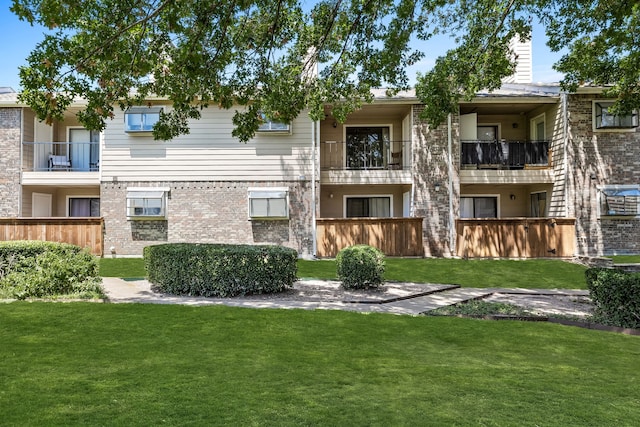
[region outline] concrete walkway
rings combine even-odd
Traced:
[[[270,300],[260,300],[225,298],[187,297],[160,294],[152,291],[146,281],[127,281],[117,278],[105,277],[102,284],[110,302],[115,303],[136,303],[177,304],[197,306],[210,305],[223,305],[239,307],[260,308],[303,309],[330,309],[363,312],[378,312],[411,315],[418,315],[437,308],[462,302],[486,297],[496,293],[519,295],[531,298],[538,296],[588,296],[588,290],[558,290],[526,289],[489,288],[483,289],[440,286],[431,294],[424,296],[418,296],[391,302],[375,303],[360,303],[338,302],[287,300],[278,299]]]

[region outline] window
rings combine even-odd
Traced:
[[[482,125],[477,127],[477,139],[481,141],[497,141],[499,136],[498,126],[490,126]]]
[[[290,124],[268,118],[265,114],[261,113],[262,124],[258,128],[258,132],[271,133],[289,133],[291,129]]]
[[[497,201],[497,197],[494,196],[490,197],[483,196],[481,197],[460,197],[460,218],[498,218]]]
[[[375,196],[371,197],[346,197],[346,218],[363,217],[391,217],[391,196],[378,197]]]
[[[531,205],[531,217],[546,217],[547,201],[547,192],[537,192],[535,193],[531,193],[530,197]]]
[[[601,196],[601,214],[604,216],[638,216],[640,213],[640,186],[610,186],[603,188]]]
[[[100,217],[100,199],[91,197],[69,197],[69,206],[68,217]]]
[[[249,218],[276,219],[286,219],[289,217],[288,204],[288,188],[272,187],[274,188],[249,188],[248,192],[249,210]]]
[[[530,123],[531,137],[531,141],[542,141],[546,139],[545,124],[545,113],[539,115],[532,119]]]
[[[379,126],[375,127],[345,127],[346,139],[346,168],[359,169],[380,168],[384,167],[385,161],[385,154],[389,146],[391,130],[389,126]]]
[[[630,114],[622,116],[613,115],[608,112],[609,109],[615,102],[595,102],[594,106],[595,126],[596,129],[630,129],[638,126],[638,120],[637,111],[635,110]]]
[[[159,121],[163,108],[161,107],[130,107],[125,113],[125,131],[129,133],[144,132],[151,132],[155,124]]]
[[[100,153],[100,132],[93,130],[89,130],[82,128],[69,128],[68,132],[70,145],[70,160],[73,166],[73,170],[80,171],[96,171],[99,169]]]
[[[132,219],[162,219],[166,218],[166,201],[169,188],[157,188],[152,187],[148,188],[127,188],[127,218]]]

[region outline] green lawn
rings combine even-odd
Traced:
[[[342,312],[154,305],[79,303],[34,303],[0,304],[0,425],[239,425],[396,426],[400,425],[469,426],[636,426],[640,421],[639,374],[640,338],[550,324],[506,321],[494,322],[453,318],[401,316]]]
[[[620,255],[616,256],[610,256],[606,257],[609,258],[613,259],[614,263],[617,264],[636,263],[640,263],[640,255]]]
[[[555,260],[473,260],[451,259],[411,259],[387,258],[385,279],[395,281],[408,281],[424,283],[446,283],[457,284],[469,287],[521,287],[546,289],[551,288],[561,288],[582,289],[586,287],[584,276],[585,267],[572,263]],[[107,277],[144,277],[145,273],[142,259],[117,259],[103,258],[101,262],[101,275]],[[314,261],[298,260],[298,277],[306,278],[336,279],[335,260],[324,260]]]

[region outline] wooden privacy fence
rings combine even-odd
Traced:
[[[103,218],[0,218],[0,241],[33,240],[60,242],[68,243],[89,249],[91,253],[97,256],[103,256]]]
[[[456,219],[456,241],[457,255],[461,257],[493,257],[516,258],[569,257],[573,256],[575,252],[575,218],[492,218],[490,219]]]
[[[335,257],[340,250],[346,247],[358,244],[365,244],[376,247],[389,256],[423,256],[424,252],[422,241],[422,226],[423,218],[342,218],[338,219],[320,219],[316,220],[317,230],[317,257]]]

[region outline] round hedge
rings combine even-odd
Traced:
[[[337,276],[342,282],[342,286],[346,289],[357,289],[376,288],[384,283],[384,273],[385,269],[384,254],[377,248],[366,245],[355,245],[341,250],[336,257]]]

